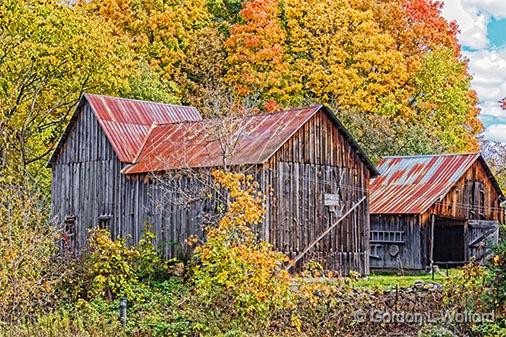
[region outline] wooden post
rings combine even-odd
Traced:
[[[303,252],[302,252],[296,256],[291,264],[287,266],[286,270],[288,270],[293,266],[312,248],[324,237],[334,228],[344,219],[355,209],[365,200],[367,199],[367,196],[364,196],[356,203],[344,214],[333,224],[306,247]]]
[[[469,252],[469,244],[470,246],[469,239],[469,234],[468,232],[469,222],[467,219],[464,224],[464,232],[463,236],[464,246],[464,259],[465,263],[469,262],[469,257],[470,259]]]
[[[120,301],[119,311],[120,321],[122,326],[124,327],[126,326],[127,314],[127,299],[126,297],[122,297]]]
[[[434,244],[434,233],[435,219],[435,215],[433,214],[431,214],[431,219],[430,238],[430,246],[429,251],[430,265],[431,271],[434,267],[434,260],[433,256]]]

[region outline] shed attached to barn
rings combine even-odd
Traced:
[[[297,267],[315,259],[327,269],[345,274],[352,270],[365,274],[369,273],[369,212],[368,193],[369,179],[377,173],[374,167],[330,109],[320,105],[265,114],[245,116],[233,122],[235,130],[224,140],[222,131],[230,129],[227,119],[203,119],[195,108],[86,94],[82,98],[75,113],[50,161],[53,172],[52,204],[55,221],[64,224],[75,250],[79,250],[85,245],[89,228],[99,226],[110,229],[113,237],[124,237],[132,244],[139,240],[145,223],[150,223],[155,232],[158,245],[169,258],[185,252],[185,240],[191,235],[202,235],[209,213],[217,212],[216,206],[209,202],[207,193],[199,193],[204,187],[202,177],[187,172],[209,172],[209,168],[226,166],[247,171],[255,176],[267,197],[265,221],[258,230],[259,236],[298,261]],[[185,193],[193,196],[184,202],[175,202]],[[165,187],[172,184],[173,189],[169,191]]]
[[[504,223],[504,210],[499,206],[504,199],[504,195],[483,157],[478,153],[465,154],[429,155],[385,157],[378,165],[379,176],[371,181],[370,193],[371,197],[371,244],[370,267],[378,269],[424,269],[433,265],[451,266],[463,264],[472,259],[480,260],[490,252],[490,246],[498,240],[499,225]]]

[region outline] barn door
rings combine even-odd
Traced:
[[[466,240],[467,253],[466,260],[474,259],[476,261],[482,261],[485,257],[491,253],[492,247],[498,243],[499,235],[499,224],[497,221],[479,220],[469,220],[467,223]]]

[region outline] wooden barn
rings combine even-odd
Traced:
[[[378,165],[379,176],[371,181],[370,192],[371,223],[370,252],[370,269],[408,269],[419,270],[429,268],[433,265],[447,267],[464,264],[472,259],[480,260],[488,254],[491,246],[498,241],[499,225],[504,223],[504,211],[500,206],[504,196],[497,182],[482,156],[478,153],[466,154],[428,155],[397,157],[385,157]]]
[[[352,270],[365,274],[369,273],[369,213],[368,190],[370,177],[376,174],[375,168],[333,113],[325,106],[314,106],[266,114],[246,116],[235,122],[235,131],[224,142],[222,132],[226,119],[202,119],[198,111],[191,107],[177,106],[119,98],[84,94],[49,163],[53,171],[52,208],[55,221],[63,225],[74,249],[78,251],[85,245],[89,228],[98,226],[110,229],[113,238],[122,237],[133,243],[138,241],[147,222],[156,232],[157,244],[167,257],[178,256],[186,252],[185,239],[192,235],[202,235],[209,213],[218,212],[207,193],[199,193],[204,187],[202,177],[188,172],[210,173],[208,169],[225,166],[253,173],[267,197],[265,221],[258,230],[259,236],[297,261],[297,267],[314,260],[323,264],[325,268],[345,274]],[[188,200],[181,195],[192,195]]]

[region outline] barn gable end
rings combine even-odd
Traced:
[[[264,188],[272,187],[272,195],[268,198],[267,213],[268,219],[264,234],[274,245],[292,258],[296,257],[332,225],[346,210],[351,209],[363,196],[368,197],[369,177],[377,172],[355,143],[349,140],[350,135],[342,130],[342,125],[335,123],[334,117],[323,107],[297,130],[264,165]],[[301,265],[311,261],[318,261],[328,270],[338,271],[346,275],[351,270],[368,273],[368,255],[369,225],[368,202],[361,204],[334,229],[316,244],[301,261]]]
[[[120,172],[128,162],[132,160],[153,122],[159,121],[164,122],[192,120],[202,119],[195,108],[104,96],[84,94],[79,103],[48,164],[52,169],[52,207],[53,221],[59,225],[63,225],[76,249],[84,247],[89,229],[94,226],[100,226],[109,229],[113,237],[122,237],[131,242],[137,242],[141,236],[145,221],[149,221],[152,213],[149,207],[149,187],[138,177],[127,177]]]
[[[52,212],[54,220],[59,224],[64,223],[68,235],[72,237],[73,244],[78,248],[84,246],[89,228],[98,225],[100,216],[105,217],[111,215],[115,216],[110,221],[109,227],[114,234],[118,234],[120,230],[117,225],[123,204],[120,195],[124,187],[130,183],[119,173],[123,165],[118,159],[89,104],[80,105],[80,110],[72,127],[69,131],[65,142],[55,157],[52,166],[53,183],[52,188]]]

